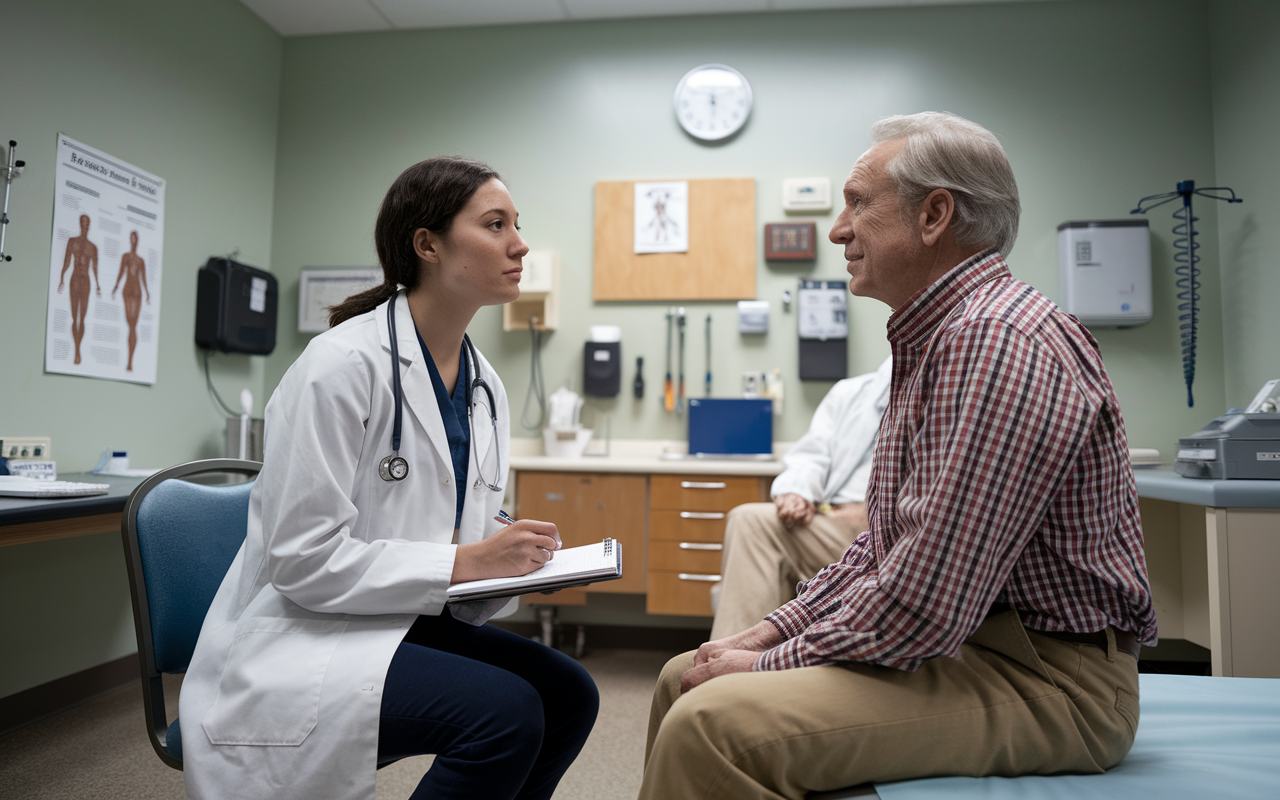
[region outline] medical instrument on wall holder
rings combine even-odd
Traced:
[[[676,309],[672,307],[666,311],[667,330],[665,355],[666,359],[666,369],[663,396],[664,409],[668,412],[674,411],[675,405],[675,400],[672,376],[672,335],[673,323]]]
[[[633,385],[633,394],[636,399],[643,399],[645,384],[642,373],[644,361],[644,357],[636,357],[636,373]]]
[[[1227,187],[1206,187],[1197,189],[1193,180],[1185,180],[1178,183],[1175,191],[1142,198],[1130,214],[1144,214],[1181,197],[1182,205],[1172,215],[1177,222],[1173,227],[1175,256],[1179,305],[1179,316],[1184,376],[1187,392],[1188,408],[1194,405],[1192,390],[1195,374],[1198,317],[1199,261],[1195,224],[1198,218],[1194,216],[1192,198],[1195,195],[1231,203],[1241,203],[1244,199],[1236,197],[1233,190]]]
[[[712,393],[711,346],[712,315],[708,313],[705,320],[706,358],[705,391],[705,396],[710,397]]]
[[[684,413],[685,390],[685,337],[686,315],[684,307],[680,307],[677,311],[677,323],[679,343],[678,386],[678,391],[676,403],[676,412],[679,416]]]
[[[530,381],[522,410],[521,424],[525,429],[539,431],[543,426],[546,415],[546,397],[541,358],[541,343],[542,331],[538,328],[539,320],[538,316],[531,316],[528,321],[531,338],[531,366]],[[538,407],[538,416],[534,421],[529,420],[531,402],[536,400]]]
[[[466,402],[471,435],[472,456],[480,473],[476,478],[475,487],[484,486],[495,492],[503,490],[499,482],[504,474],[501,465],[495,399],[491,389],[480,373],[480,364],[476,350],[468,335],[464,333],[462,375],[470,373],[471,378],[466,387]],[[402,481],[409,473],[408,462],[399,455],[402,430],[403,391],[400,376],[400,364],[395,310],[397,304],[393,296],[387,311],[394,397],[394,414],[391,441],[392,453],[381,460],[378,470],[384,481]],[[482,390],[487,403],[492,433],[491,447],[495,458],[495,470],[493,482],[483,476],[483,461],[478,452],[475,433],[474,408],[478,402],[476,390]]]
[[[5,182],[5,190],[3,211],[0,215],[0,261],[7,262],[12,260],[12,256],[5,253],[5,241],[9,219],[7,215],[9,205],[11,184],[14,179],[20,176],[26,163],[21,160],[15,160],[16,141],[10,139],[9,144],[8,161],[6,165],[0,168],[4,170]]]

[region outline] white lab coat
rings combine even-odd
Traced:
[[[207,613],[179,702],[186,788],[191,798],[373,800],[383,679],[396,648],[417,616],[443,613],[457,546],[451,544],[456,498],[453,468],[443,423],[403,290],[394,298],[404,398],[401,455],[410,463],[408,478],[398,483],[381,480],[377,465],[390,451],[394,406],[386,303],[315,338],[285,375],[266,408],[264,467],[251,493],[247,537]],[[495,467],[489,449],[494,433],[487,413],[477,409],[470,431],[474,440],[458,543],[477,542],[501,527],[493,519],[504,495],[480,484],[475,454],[486,460],[484,474],[492,481]],[[503,466],[509,463],[509,410],[502,382],[482,356],[478,368],[496,397],[498,449]],[[506,605],[499,600],[452,608],[453,615],[478,625]]]
[[[882,416],[888,402],[892,364],[887,358],[876,371],[837,382],[816,409],[809,430],[784,456],[785,469],[771,485],[771,497],[793,492],[815,503],[864,502],[872,464],[875,443]]]

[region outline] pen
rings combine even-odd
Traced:
[[[494,520],[506,525],[510,525],[517,522],[504,511],[500,509],[494,519]],[[550,554],[551,551],[541,547],[539,548]]]

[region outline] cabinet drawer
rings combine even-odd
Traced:
[[[649,539],[655,540],[709,542],[723,542],[726,512],[698,512],[667,510],[655,510],[650,512]]]
[[[646,613],[713,617],[710,600],[710,589],[718,580],[718,573],[683,573],[660,571],[649,571],[648,578],[646,608]],[[712,577],[716,580],[699,579]]]
[[[695,541],[667,541],[651,540],[649,544],[649,569],[654,570],[706,574],[716,574],[720,572],[722,560],[722,545],[718,543],[711,543]]]
[[[762,500],[759,479],[751,477],[682,476],[678,475],[652,475],[650,483],[650,508],[692,511],[727,511],[740,504]]]

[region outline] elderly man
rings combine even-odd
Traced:
[[[743,634],[719,640],[667,663],[655,693],[642,798],[802,798],[806,791],[935,775],[1011,775],[1105,771],[1126,756],[1138,722],[1137,645],[1156,641],[1156,623],[1143,555],[1137,497],[1120,409],[1094,340],[1076,321],[1028,285],[1012,278],[1003,258],[1014,242],[1020,210],[1016,184],[1003,149],[989,130],[950,114],[926,113],[882,120],[872,128],[873,146],[857,161],[844,187],[845,206],[829,236],[845,248],[852,293],[880,299],[894,309],[887,326],[893,361],[890,402],[880,429],[868,499],[870,529],[788,603]]]
[[[727,516],[720,582],[711,588],[715,614],[710,639],[721,639],[746,630],[796,595],[795,586],[838,558],[867,526],[865,500],[877,431],[887,402],[892,359],[886,359],[877,371],[839,381],[831,388],[814,413],[808,432],[784,456],[785,469],[771,484],[772,503],[749,503],[734,508]]]

